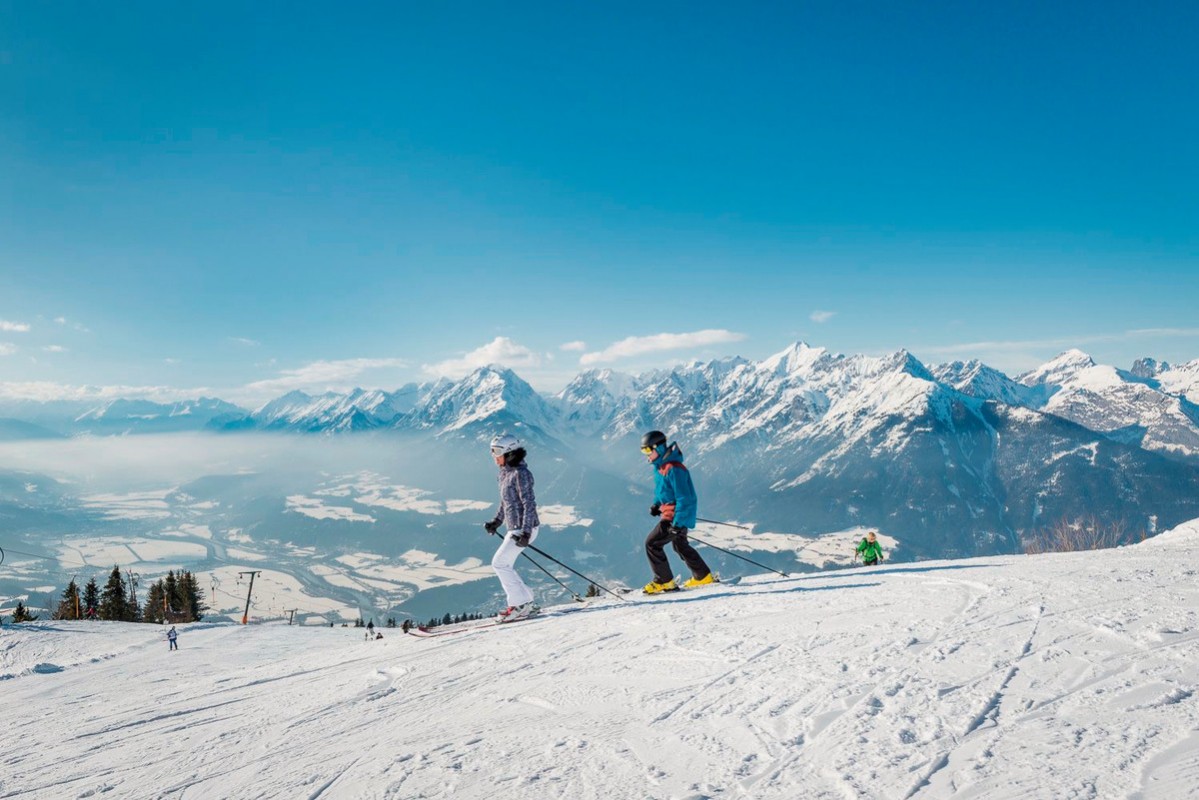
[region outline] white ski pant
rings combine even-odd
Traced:
[[[509,606],[515,606],[534,601],[534,597],[531,591],[525,584],[514,568],[514,564],[519,557],[522,549],[511,541],[515,531],[508,530],[503,541],[493,557],[492,564],[505,592]],[[530,543],[536,539],[538,530],[535,526],[530,533]]]

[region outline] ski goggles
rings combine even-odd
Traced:
[[[640,448],[642,453],[646,455],[649,455],[656,452],[656,448],[651,446],[644,446]]]

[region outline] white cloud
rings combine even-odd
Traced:
[[[242,337],[228,337],[228,339],[231,343],[246,347],[257,347],[262,345],[260,341]]]
[[[53,321],[59,325],[65,326],[70,324],[72,328],[78,331],[86,333],[91,333],[90,329],[77,322],[71,323],[63,316],[57,316]]]
[[[541,355],[505,337],[496,337],[493,341],[465,354],[462,358],[452,359],[429,365],[423,365],[422,369],[426,374],[437,377],[460,378],[478,368],[494,364],[498,364],[512,368],[539,367],[543,361]]]
[[[62,353],[67,352],[67,348],[60,345],[47,345],[42,348],[44,352],[57,353]]]
[[[1125,332],[1124,338],[1188,338],[1199,337],[1199,328],[1150,328],[1148,329],[1136,329]]]
[[[21,323],[0,319],[0,331],[8,332],[23,333],[29,332],[31,330],[31,326],[26,323]]]
[[[169,366],[174,366],[180,364],[180,359],[176,358],[168,357],[163,359],[163,363]]]
[[[586,350],[586,343],[580,340],[576,340],[560,345],[559,349],[565,351],[575,351],[582,352]]]
[[[676,350],[741,341],[746,338],[745,334],[719,329],[709,329],[686,333],[664,333],[641,337],[629,337],[613,344],[603,350],[584,354],[580,359],[580,364],[586,366],[657,352]]]
[[[824,310],[816,310],[810,315],[810,319],[815,323],[822,324],[829,321],[835,316],[837,312]]]
[[[93,401],[123,398],[134,399],[144,399],[165,403],[213,394],[211,390],[206,388],[180,389],[163,386],[127,386],[121,385],[107,386],[72,385],[41,381],[28,382],[0,382],[0,398],[14,400],[28,400],[41,402],[58,401]]]
[[[985,341],[921,348],[921,352],[940,354],[973,354],[1022,352],[1030,350],[1065,349],[1087,345],[1158,338],[1199,338],[1199,328],[1153,328],[1151,329],[1137,329],[1109,334],[1051,338],[1034,340]]]
[[[316,361],[296,369],[283,370],[279,377],[253,382],[234,392],[239,398],[268,399],[296,390],[312,393],[320,393],[328,391],[346,391],[355,387],[358,381],[366,374],[373,371],[402,369],[409,365],[403,359],[389,358],[377,359],[359,358],[330,361]],[[394,376],[388,382],[395,383]]]
[[[12,355],[18,352],[18,348],[10,343],[6,343],[0,342],[0,356],[7,356]]]

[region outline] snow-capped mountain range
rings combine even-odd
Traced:
[[[1199,408],[1191,398],[1199,397],[1199,359],[1177,367],[1148,358],[1137,361],[1129,371],[1098,364],[1088,355],[1074,349],[1015,379],[976,360],[927,367],[905,350],[883,357],[836,355],[800,342],[758,363],[737,357],[633,375],[608,369],[583,371],[556,395],[542,396],[511,370],[497,366],[479,368],[461,380],[406,385],[393,392],[361,389],[312,395],[294,390],[250,412],[213,397],[168,404],[119,398],[94,406],[0,402],[0,420],[24,423],[30,436],[38,435],[32,426],[62,434],[155,432],[194,429],[248,429],[303,432],[343,432],[387,428],[444,434],[520,423],[567,442],[596,439],[612,443],[647,427],[659,427],[688,438],[693,448],[706,452],[746,438],[767,449],[834,431],[852,440],[898,417],[918,414],[956,395],[1051,414],[1123,442],[1185,458],[1199,458]]]
[[[332,432],[386,428],[445,434],[519,423],[566,442],[595,439],[614,443],[647,427],[660,427],[685,437],[702,452],[745,440],[768,450],[821,435],[836,434],[851,442],[884,425],[966,398],[1045,413],[1074,422],[1118,441],[1189,459],[1199,458],[1199,408],[1188,396],[1199,396],[1199,359],[1176,368],[1144,358],[1129,371],[1101,365],[1075,349],[1016,379],[974,360],[927,367],[905,350],[883,357],[837,355],[798,342],[760,363],[734,357],[633,376],[605,369],[583,371],[561,391],[549,398],[538,393],[511,370],[496,366],[480,368],[462,380],[406,385],[395,392],[355,390],[347,394],[291,392],[236,420],[220,418],[216,426],[311,432]]]
[[[102,402],[66,401],[37,402],[26,400],[0,400],[0,440],[51,438],[59,436],[92,435],[118,435],[142,433],[163,433],[199,430],[223,425],[245,416],[245,410],[236,405],[217,398],[202,397],[194,399],[165,403],[141,399],[114,398]]]
[[[1175,452],[1192,458],[1199,454],[1199,407],[1188,400],[1186,394],[1195,390],[1194,377],[1199,374],[1199,362],[1192,363],[1177,371],[1145,359],[1138,362],[1130,372],[1096,364],[1088,355],[1073,349],[1021,378],[1021,383],[1034,390],[1033,399],[1045,398],[1039,407],[1046,412],[1068,419],[1111,436],[1158,452]],[[1182,390],[1173,393],[1162,384],[1163,375],[1167,384]]]
[[[364,431],[475,443],[502,429],[517,430],[543,451],[623,477],[640,479],[641,459],[629,457],[641,432],[657,427],[677,439],[700,474],[707,509],[781,529],[813,534],[865,524],[887,529],[920,556],[1016,551],[1023,536],[1056,520],[1091,512],[1140,532],[1199,516],[1199,408],[1189,399],[1199,394],[1199,360],[1176,367],[1142,358],[1129,371],[1102,365],[1074,349],[1015,379],[974,360],[929,367],[904,350],[886,356],[842,355],[798,342],[762,362],[735,357],[635,375],[606,370],[584,371],[554,396],[541,395],[509,368],[481,367],[461,380],[407,385],[394,392],[360,390],[314,396],[294,391],[249,413],[212,399],[187,406],[189,414],[147,403],[116,402],[78,416],[57,432],[98,431],[141,432],[183,418],[196,428],[231,432],[249,430],[336,433]],[[54,430],[44,418],[24,419]]]

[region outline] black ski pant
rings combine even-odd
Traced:
[[[672,541],[675,552],[683,559],[695,579],[702,579],[710,573],[709,567],[697,551],[690,544],[685,535],[677,537],[670,532],[671,522],[663,520],[648,535],[645,545],[647,555],[657,583],[666,583],[673,579],[673,573],[664,551],[666,544]]]

